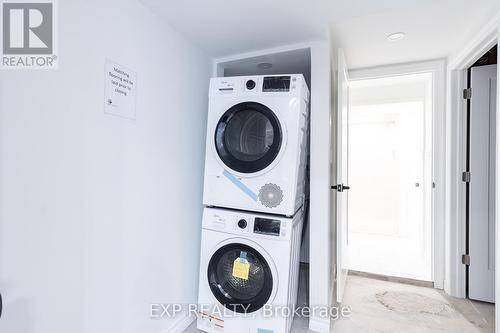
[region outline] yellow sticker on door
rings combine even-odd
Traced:
[[[233,269],[232,273],[233,277],[236,277],[244,280],[248,280],[249,276],[250,264],[246,258],[246,252],[241,251],[243,252],[240,253],[240,257],[235,260],[233,264]]]

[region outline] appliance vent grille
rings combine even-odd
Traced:
[[[262,186],[259,192],[259,201],[266,207],[270,208],[274,208],[278,206],[282,203],[283,199],[283,192],[279,186],[275,184],[269,183],[263,186]]]

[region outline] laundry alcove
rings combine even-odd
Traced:
[[[330,167],[332,158],[330,149],[332,97],[334,59],[331,53],[331,47],[327,39],[278,47],[217,58],[213,60],[212,77],[222,77],[254,75],[272,75],[302,73],[310,90],[310,156],[309,160],[310,182],[310,191],[307,223],[301,253],[301,262],[309,263],[309,280],[316,282],[308,286],[308,299],[311,304],[331,304],[332,299],[330,286],[333,282],[331,278],[333,239],[331,220],[331,201],[330,183],[331,171]],[[329,331],[329,321],[313,315],[309,320],[309,328],[318,331]],[[308,242],[310,238],[316,240],[312,243]],[[330,249],[326,254],[324,249]]]
[[[265,54],[247,57],[224,60],[215,63],[216,71],[216,75],[220,77],[256,75],[268,75],[291,74],[295,74],[299,73],[304,75],[309,89],[311,89],[311,50],[308,48],[295,49],[274,53]]]

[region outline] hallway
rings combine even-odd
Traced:
[[[492,304],[448,297],[441,291],[436,289],[384,281],[355,276],[349,276],[344,300],[344,304],[351,307],[352,315],[348,318],[339,319],[334,325],[335,333],[358,333],[379,332],[390,333],[413,332],[417,333],[424,332],[438,332],[487,333],[494,332],[494,314],[495,308]]]
[[[494,333],[494,314],[495,308],[493,304],[486,303],[448,297],[440,290],[350,275],[347,284],[344,305],[351,307],[351,316],[334,322],[331,331],[337,333],[428,333],[449,332],[472,333]],[[307,306],[308,271],[307,266],[302,266],[298,299],[298,307]],[[308,318],[295,317],[291,333],[308,333],[313,332],[308,329]],[[200,333],[195,322],[184,333]]]

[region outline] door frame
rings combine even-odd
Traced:
[[[336,86],[336,115],[332,120],[332,152],[332,156],[335,156],[335,160],[332,164],[332,190],[334,194],[332,197],[332,220],[335,221],[335,271],[335,300],[339,306],[342,302],[346,287],[348,274],[348,264],[347,260],[348,254],[348,216],[347,207],[349,192],[343,190],[344,186],[349,186],[348,169],[349,157],[344,148],[348,147],[349,94],[349,84],[350,78],[345,56],[344,50],[340,48],[337,55]],[[347,171],[343,169],[347,165]],[[346,134],[343,130],[347,130]]]
[[[365,69],[353,70],[349,73],[351,80],[375,79],[379,78],[426,73],[432,73],[433,77],[433,88],[432,133],[433,138],[432,147],[433,152],[432,165],[432,180],[435,185],[431,193],[432,197],[431,217],[432,233],[432,278],[435,288],[440,289],[444,289],[445,271],[445,172],[445,91],[445,60],[434,60],[430,61],[386,66]]]
[[[465,169],[466,161],[466,120],[467,104],[462,94],[463,90],[467,87],[467,69],[473,65],[477,60],[499,42],[500,30],[500,12],[490,21],[476,35],[448,64],[447,75],[446,140],[446,259],[445,292],[453,297],[466,298],[466,270],[461,258],[466,249],[466,213],[465,209],[466,201],[466,186],[462,179],[462,173]],[[499,217],[497,208],[495,245],[496,267],[500,267],[499,226]],[[498,269],[495,280],[496,288],[496,302],[500,301],[500,283]],[[496,174],[500,173],[500,156],[497,156]],[[496,307],[496,322],[499,323],[500,307]],[[499,193],[500,183],[497,178],[496,193]],[[500,207],[500,199],[497,194],[496,207]],[[500,128],[500,119],[497,118],[496,128]],[[497,151],[500,144],[500,137],[497,136]],[[500,325],[496,325],[496,332],[500,332]],[[500,105],[497,105],[497,114],[500,109]]]

